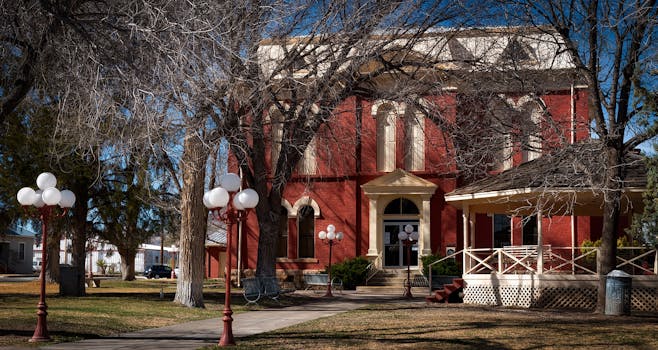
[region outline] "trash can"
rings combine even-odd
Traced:
[[[65,296],[78,296],[77,275],[77,268],[73,266],[69,265],[59,264],[60,276],[60,295]]]
[[[606,292],[605,315],[630,315],[631,307],[632,276],[625,272],[620,270],[613,270],[607,275],[606,286]]]

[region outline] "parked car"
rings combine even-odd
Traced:
[[[172,270],[169,266],[165,265],[153,265],[148,268],[144,271],[144,276],[149,279],[154,278],[169,278],[171,275]]]

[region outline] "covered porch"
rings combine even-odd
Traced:
[[[461,258],[464,282],[464,302],[468,303],[525,307],[540,307],[594,309],[596,305],[597,288],[600,275],[597,265],[598,248],[591,244],[583,246],[583,242],[595,241],[601,235],[592,218],[602,216],[604,194],[595,183],[599,180],[591,174],[602,173],[596,163],[582,164],[576,155],[562,152],[555,155],[547,155],[518,167],[476,182],[445,195],[446,202],[462,210],[463,228],[463,249],[452,257]],[[633,310],[658,311],[658,256],[655,248],[631,245],[618,248],[616,268],[633,275]],[[644,163],[635,159],[628,168],[622,205],[622,214],[626,219],[618,230],[618,237],[626,237],[624,228],[629,226],[634,213],[640,213],[643,208],[642,195],[646,186]],[[500,226],[494,227],[500,217],[509,218],[510,237],[498,237]],[[570,146],[572,152],[597,152],[594,143]],[[526,242],[526,235],[513,232],[528,230],[534,234],[530,243]],[[587,159],[597,159],[594,154]]]

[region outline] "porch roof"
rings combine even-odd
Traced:
[[[603,188],[605,168],[605,154],[602,143],[597,140],[588,140],[564,148],[495,175],[490,176],[457,189],[445,195],[446,202],[461,208],[468,206],[471,212],[490,213],[503,213],[521,215],[534,212],[539,203],[546,215],[601,215],[603,207]],[[624,179],[624,193],[622,201],[622,210],[626,212],[642,210],[642,194],[646,187],[646,168],[643,156],[632,153],[625,156]]]

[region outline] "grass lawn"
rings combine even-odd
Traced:
[[[207,309],[187,308],[172,302],[176,290],[175,280],[139,280],[128,282],[106,280],[101,282],[101,288],[88,288],[86,297],[58,297],[59,287],[56,283],[47,286],[48,328],[50,335],[55,342],[64,342],[115,334],[142,329],[163,326],[187,321],[220,317],[224,300],[223,289],[208,287],[204,289],[204,301]],[[38,301],[39,282],[0,282],[0,346],[31,346],[27,341],[32,336],[36,323],[36,308]],[[235,304],[234,311],[239,312],[244,310],[242,298],[234,296]],[[161,288],[165,297],[160,298]]]
[[[658,315],[614,317],[583,313],[557,311],[519,310],[458,304],[427,306],[423,303],[400,303],[371,305],[361,309],[263,334],[237,340],[238,349],[390,349],[658,349]]]
[[[658,349],[658,314],[651,314],[616,317],[580,312],[525,310],[455,304],[424,305],[426,303],[395,300],[367,305],[356,310],[237,340],[237,349],[378,349],[636,349]],[[49,306],[48,324],[51,336],[57,343],[114,334],[195,320],[220,317],[223,306],[223,289],[209,286],[203,290],[207,309],[195,309],[179,306],[171,302],[175,291],[175,282],[168,280],[140,280],[131,282],[103,281],[102,288],[90,288],[86,297],[58,297],[58,285],[49,285],[47,302]],[[38,282],[23,283],[0,283],[0,346],[36,346],[27,342],[35,328]],[[303,304],[318,297],[297,295],[284,299],[284,305],[269,304],[265,307],[280,307],[293,304]],[[235,312],[245,312],[244,299],[236,293],[233,299]],[[165,294],[160,300],[161,287]]]

